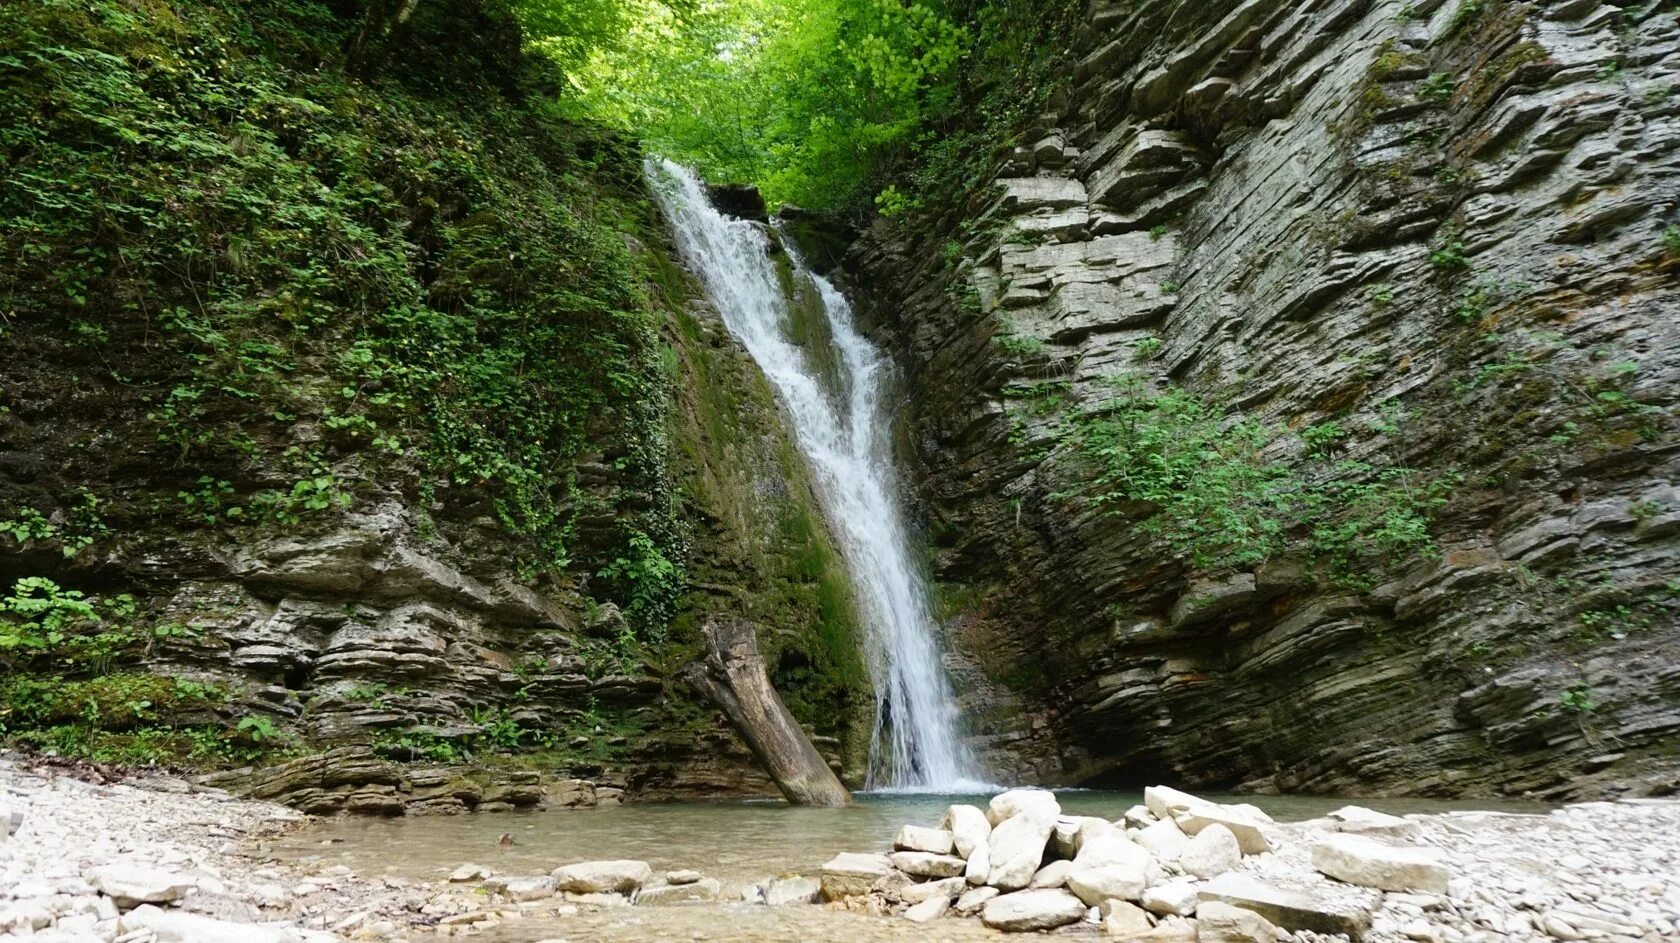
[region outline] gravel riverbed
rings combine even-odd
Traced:
[[[706,862],[692,862],[694,874],[639,875],[619,893],[566,891],[582,864],[548,874],[500,875],[464,862],[455,882],[360,876],[344,865],[282,859],[266,850],[268,841],[308,825],[310,818],[275,804],[240,799],[169,776],[135,776],[107,782],[0,754],[0,936],[70,943],[328,943],[352,940],[419,940],[474,935],[500,940],[968,939],[999,934],[956,898],[983,889],[994,900],[1011,892],[952,884],[951,910],[933,903],[942,872],[906,877],[896,865],[931,866],[936,851],[889,859],[888,881],[865,881],[856,894],[824,904],[807,902],[833,895],[829,876],[812,872],[803,883],[733,887],[705,878]],[[1164,941],[1336,940],[1347,937],[1315,928],[1300,912],[1255,905],[1269,919],[1252,922],[1240,898],[1260,885],[1336,917],[1358,914],[1362,939],[1376,943],[1493,943],[1497,941],[1602,940],[1614,943],[1680,941],[1680,801],[1635,800],[1570,806],[1542,815],[1470,812],[1258,825],[1269,851],[1237,854],[1220,864],[1217,842],[1159,844],[1174,823],[1226,818],[1248,844],[1240,806],[1177,807],[1153,821],[1143,807],[1113,810],[1112,830],[1154,850],[1135,905],[1107,899],[1054,932],[1061,936]],[[1048,852],[1064,842],[1066,855],[1033,875],[1036,887],[1014,894],[1085,896],[1093,881],[1081,878],[1078,847],[1112,828],[1094,817],[1060,817]],[[766,891],[796,919],[767,922]],[[938,822],[922,822],[910,837],[939,845]],[[1385,881],[1417,882],[1433,889],[1372,887]],[[1101,876],[1113,878],[1119,865],[1103,864]]]

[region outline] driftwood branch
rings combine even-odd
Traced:
[[[709,652],[685,668],[683,677],[720,707],[789,802],[800,805],[836,806],[850,803],[850,794],[830,769],[771,684],[767,669],[758,650],[754,625],[736,618],[713,618],[704,627]]]

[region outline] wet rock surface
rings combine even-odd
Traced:
[[[867,233],[848,260],[862,315],[876,323],[905,370],[905,432],[942,580],[963,603],[949,630],[977,746],[1027,781],[1103,785],[1171,771],[1184,782],[1271,791],[1594,798],[1672,792],[1680,727],[1680,677],[1667,653],[1680,643],[1680,527],[1675,413],[1680,381],[1680,179],[1673,172],[1680,143],[1680,26],[1665,6],[1586,2],[1203,4],[1091,3],[1070,88],[1033,121],[986,187]],[[1431,555],[1386,554],[1362,564],[1353,581],[1330,577],[1300,532],[1267,562],[1205,569],[1149,531],[1149,503],[1091,501],[1093,471],[1070,432],[1124,389],[1172,387],[1281,432],[1261,459],[1352,486],[1395,467],[1447,484],[1446,503],[1430,512]],[[1316,455],[1299,432],[1335,430],[1328,454]]]

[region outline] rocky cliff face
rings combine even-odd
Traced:
[[[553,75],[520,52],[518,30],[496,6],[452,0],[421,6],[378,57],[347,64],[358,5],[160,4],[158,18],[134,18],[117,4],[49,3],[7,10],[5,35],[28,55],[5,107],[7,181],[0,208],[3,347],[0,351],[0,735],[43,749],[102,760],[253,767],[224,780],[317,811],[434,811],[775,790],[722,720],[676,674],[700,649],[699,625],[714,611],[753,621],[776,682],[836,766],[868,743],[852,726],[870,707],[842,571],[768,386],[675,261],[634,148],[550,115]]]
[[[894,338],[907,374],[906,428],[958,648],[976,654],[971,700],[1002,694],[1036,708],[983,729],[1002,759],[1049,779],[1090,784],[1169,779],[1250,789],[1567,797],[1680,789],[1680,619],[1680,438],[1680,28],[1673,3],[1345,0],[1221,3],[1144,0],[1091,5],[1075,76],[978,193],[874,228],[848,262],[869,314]]]

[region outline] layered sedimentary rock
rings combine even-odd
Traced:
[[[1451,3],[1350,0],[1216,4],[1148,0],[1090,8],[1076,73],[980,192],[904,222],[876,224],[847,264],[868,312],[899,350],[907,379],[906,432],[942,580],[957,606],[952,641],[983,669],[966,674],[979,705],[1001,686],[1036,712],[1036,724],[995,716],[987,730],[1001,762],[1052,780],[1091,783],[1165,777],[1258,789],[1571,796],[1680,787],[1680,670],[1671,656],[1680,642],[1680,503],[1675,412],[1680,376],[1680,34],[1671,3],[1636,7],[1586,0]],[[1299,528],[1262,562],[1202,567],[1151,529],[1158,506],[1094,501],[1096,472],[1075,431],[1125,387],[1182,391],[1268,429],[1262,462],[1361,487],[1393,468],[1439,487],[1445,502],[1429,511],[1430,545],[1362,560],[1355,573],[1331,573]]]

